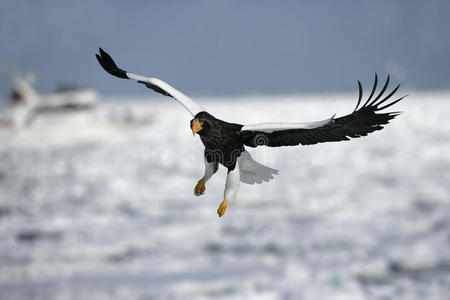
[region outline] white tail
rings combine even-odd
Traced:
[[[274,178],[274,176],[278,174],[278,170],[270,168],[259,163],[253,160],[249,152],[243,151],[238,159],[240,170],[240,181],[247,184],[256,184],[254,183],[260,184],[263,182],[267,182]]]

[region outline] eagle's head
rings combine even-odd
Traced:
[[[204,111],[202,111],[195,115],[194,119],[190,121],[190,126],[194,136],[197,132],[200,136],[202,136],[206,135],[208,131],[212,128],[213,124],[214,117],[208,113]]]

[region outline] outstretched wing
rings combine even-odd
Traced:
[[[96,57],[102,67],[109,73],[114,76],[125,79],[133,79],[140,83],[157,92],[166,96],[172,97],[178,101],[194,116],[198,113],[205,110],[203,108],[191,99],[171,86],[165,82],[156,78],[146,77],[139,75],[134,74],[118,68],[114,61],[109,54],[105,52],[102,48],[99,48],[100,54],[96,54]]]
[[[400,86],[399,85],[383,98],[382,97],[388,86],[390,79],[388,76],[385,84],[377,96],[372,100],[375,93],[378,81],[378,77],[375,73],[375,81],[371,92],[365,103],[360,107],[363,94],[362,85],[358,80],[359,96],[357,104],[353,112],[345,116],[337,118],[332,117],[326,120],[316,122],[304,123],[266,123],[243,126],[241,130],[245,145],[252,147],[263,145],[271,147],[288,146],[301,144],[308,145],[325,142],[333,142],[349,140],[351,138],[357,138],[382,129],[384,125],[396,116],[401,112],[380,112],[383,110],[395,104],[407,96],[404,96],[389,103],[385,102],[393,96]]]

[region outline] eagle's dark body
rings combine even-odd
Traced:
[[[201,140],[205,147],[205,157],[208,162],[213,162],[221,164],[231,170],[235,167],[237,157],[245,150],[241,131],[240,131],[243,125],[226,122],[216,118],[206,112],[200,112],[194,117],[203,120],[208,124],[205,130],[203,130],[199,133]]]

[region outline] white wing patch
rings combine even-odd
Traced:
[[[318,121],[299,123],[263,123],[248,125],[244,125],[241,130],[243,131],[247,130],[252,131],[260,131],[268,133],[271,133],[275,131],[295,129],[312,129],[320,127],[325,125],[333,121],[335,114],[332,117],[324,120]]]
[[[158,87],[162,90],[169,94],[174,98],[190,112],[193,117],[198,113],[205,110],[202,107],[190,98],[174,88],[167,83],[159,79],[155,78],[147,77],[126,72],[126,75],[131,79],[133,79],[143,83],[148,83]]]
[[[253,160],[249,152],[243,151],[238,159],[239,166],[240,170],[240,181],[244,183],[252,185],[256,183],[260,184],[264,182],[267,182],[274,178],[275,175],[278,175],[279,171],[275,169],[270,168],[259,163]]]

